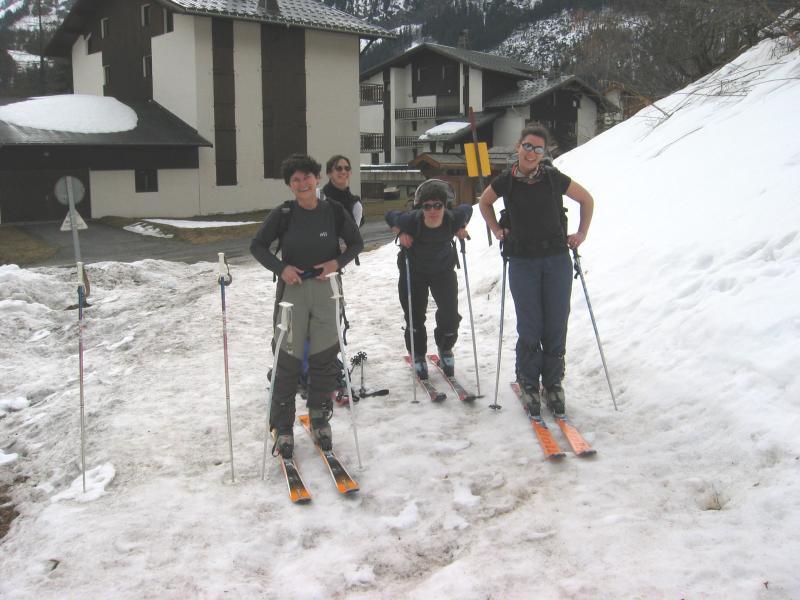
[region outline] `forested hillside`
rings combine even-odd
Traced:
[[[733,56],[767,35],[765,29],[789,9],[800,10],[800,0],[325,0],[325,3],[396,31],[399,39],[374,42],[362,55],[361,69],[372,67],[422,40],[455,46],[465,31],[468,48],[510,56],[538,67],[545,74],[576,73],[592,81],[605,80],[618,81],[648,97],[662,97],[729,61]],[[35,57],[75,0],[0,0],[0,96],[15,96],[70,91],[70,69],[58,63],[46,62],[44,77]],[[787,27],[778,26],[770,35],[785,34]]]

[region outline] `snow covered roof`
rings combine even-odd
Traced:
[[[152,146],[212,146],[209,142],[183,121],[153,101],[124,104],[113,98],[82,95],[60,95],[20,100],[0,100],[0,146],[23,145],[70,145],[93,146],[101,145]]]
[[[429,129],[419,136],[419,140],[430,142],[438,142],[459,143],[465,141],[471,141],[471,132],[468,120],[464,119],[465,120],[451,121],[446,122]],[[492,122],[500,116],[501,112],[482,112],[475,113],[476,127],[479,128]]]
[[[549,80],[544,78],[518,82],[518,90],[508,92],[484,102],[484,108],[503,108],[530,104],[544,95],[564,87],[571,85],[577,86],[597,101],[600,109],[605,112],[617,112],[620,108],[603,97],[601,93],[575,75],[566,75],[558,78]]]
[[[395,34],[379,26],[371,24],[355,16],[326,5],[316,0],[234,0],[159,0],[159,3],[178,13],[203,16],[220,16],[243,20],[250,20],[287,26],[355,34],[365,38],[395,38]],[[46,55],[68,56],[75,39],[84,31],[86,22],[97,12],[98,0],[77,0],[45,50]]]
[[[483,71],[492,71],[522,78],[529,78],[538,74],[537,70],[530,65],[505,57],[488,53],[442,45],[427,42],[415,46],[401,54],[361,73],[361,79],[370,77],[387,67],[394,66],[401,66],[407,64],[413,56],[421,52],[430,51],[460,63],[467,64]]]

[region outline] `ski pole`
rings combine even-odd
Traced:
[[[382,389],[369,392],[366,390],[364,382],[365,382],[364,367],[367,360],[367,356],[365,352],[361,351],[351,358],[350,360],[352,367],[349,371],[351,376],[357,365],[360,367],[361,379],[361,386],[358,397],[362,399],[368,397],[389,395],[389,389]]]
[[[231,464],[231,481],[235,483],[234,459],[232,437],[232,425],[230,401],[229,376],[227,328],[226,307],[225,288],[232,283],[232,278],[224,253],[218,253],[218,282],[220,286],[221,298],[222,322],[223,347],[226,405],[229,449]]]
[[[86,473],[85,450],[85,415],[84,392],[84,356],[83,333],[84,326],[83,315],[85,292],[84,267],[83,261],[76,262],[77,268],[78,286],[77,290],[78,296],[78,314],[79,318],[78,327],[79,363],[79,392],[80,414],[81,450],[81,463],[83,492],[86,493]]]
[[[336,319],[340,350],[342,357],[342,364],[346,366],[347,360],[343,337],[341,320],[339,319],[340,311],[340,302],[344,300],[339,287],[338,287],[336,278],[338,274],[336,271],[327,275],[330,283],[333,294],[332,299],[334,299],[336,304]],[[355,407],[351,385],[349,370],[345,367],[343,368],[348,394],[348,401],[350,409],[351,419],[359,469],[363,469],[357,433]]]
[[[403,249],[404,255],[406,276],[408,303],[408,322],[411,351],[412,382],[413,396],[413,403],[417,403],[416,377],[415,362],[414,331],[413,323],[410,267],[410,263],[407,249]]]
[[[279,335],[274,350],[273,366],[270,381],[267,405],[267,409],[264,444],[262,462],[262,481],[265,477],[267,451],[270,428],[270,419],[272,403],[277,372],[278,359],[283,339],[290,326],[292,303],[281,301],[279,305],[281,309],[280,321],[277,327],[279,330]]]
[[[460,243],[463,260],[463,266],[470,320],[475,369],[477,395],[481,396],[480,388],[476,341],[473,315],[467,265],[465,244],[465,240],[460,239]]]
[[[574,266],[576,273],[576,278],[580,277],[586,301],[594,331],[600,355],[608,385],[614,407],[618,411],[614,393],[612,386],[602,345],[595,319],[592,307],[580,261],[580,257],[576,248],[572,248],[572,252],[574,260]]]
[[[501,300],[501,305],[499,331],[498,351],[497,356],[496,378],[494,403],[490,405],[490,408],[494,410],[498,410],[502,408],[498,403],[498,399],[500,372],[503,333],[504,319],[504,313],[505,295],[506,285],[507,259],[503,254],[503,270],[502,277]],[[502,256],[503,250],[502,241],[500,247]]]

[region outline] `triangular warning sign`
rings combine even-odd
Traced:
[[[71,213],[69,211],[66,215],[65,219],[61,226],[60,231],[71,231],[72,227],[71,219],[70,217]],[[87,229],[88,227],[84,220],[77,211],[75,211],[76,219],[76,229],[80,230]]]

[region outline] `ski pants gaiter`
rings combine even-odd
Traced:
[[[448,351],[452,349],[457,339],[461,317],[458,312],[458,287],[456,273],[452,269],[433,274],[420,273],[411,269],[411,306],[414,329],[414,349],[417,357],[425,356],[427,349],[427,333],[425,325],[429,290],[436,304],[434,339],[437,347],[441,351]],[[408,289],[406,279],[405,262],[399,258],[398,263],[400,271],[398,286],[399,299],[405,316],[405,344],[410,356],[411,348],[409,320]]]
[[[568,252],[556,255],[538,258],[509,257],[509,286],[514,302],[517,321],[516,370],[518,379],[521,383],[538,388],[540,377],[545,389],[562,381],[566,365],[564,360],[572,283],[572,265]]]
[[[292,302],[290,327],[282,342],[278,357],[270,418],[270,425],[279,431],[292,430],[295,418],[295,400],[298,378],[302,368],[304,345],[307,339],[309,345],[308,366],[309,383],[308,409],[332,410],[331,395],[336,386],[337,370],[336,358],[339,351],[336,306],[329,281],[310,279],[293,286],[284,285],[277,287],[280,301]],[[274,322],[279,321],[279,309],[277,301]],[[273,350],[278,338],[279,330],[274,331]]]

